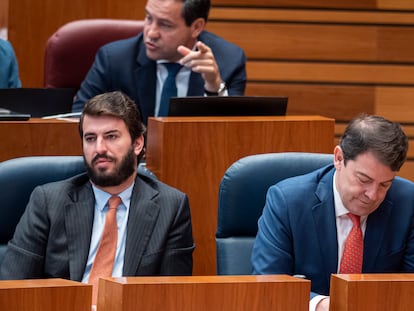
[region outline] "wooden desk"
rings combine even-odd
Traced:
[[[125,311],[129,310],[152,311],[166,310],[171,311],[252,311],[259,310],[286,311],[293,310],[297,311],[308,310],[310,290],[310,281],[283,275],[266,275],[264,276],[210,276],[176,277],[139,277],[117,278],[105,278],[100,280],[97,306],[99,311]]]
[[[72,281],[60,279],[36,279],[34,280],[16,280],[0,281],[0,310],[5,311],[75,311],[90,311],[92,298],[92,286]]]
[[[407,311],[413,310],[414,282],[414,274],[367,274],[339,275],[331,275],[330,304],[330,309],[337,311],[386,311],[390,310]]]
[[[149,118],[147,148],[147,167],[156,174],[160,180],[177,188],[184,192],[189,196],[196,249],[194,253],[194,275],[216,275],[216,258],[215,235],[217,223],[217,212],[218,190],[220,182],[227,168],[238,159],[248,155],[263,153],[294,151],[333,153],[334,123],[333,119],[316,116],[285,116],[283,117],[183,117]]]
[[[18,157],[27,156],[50,155],[82,155],[82,147],[80,137],[78,131],[78,122],[74,122],[59,120],[32,118],[27,121],[0,121],[0,161],[2,161]]]

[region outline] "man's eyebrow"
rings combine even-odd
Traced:
[[[105,135],[109,134],[120,133],[121,131],[117,129],[113,129],[109,130],[103,133]],[[95,132],[84,132],[83,136],[84,134],[84,136],[89,135],[97,135],[97,133]]]
[[[357,170],[357,175],[361,175],[359,176],[364,177],[368,179],[373,180],[373,178],[372,178],[368,175],[362,172],[358,171]]]
[[[362,177],[364,177],[372,181],[373,179],[374,181],[374,179],[364,173],[360,172],[357,172],[358,175],[362,175]],[[393,177],[392,179],[385,181],[379,182],[383,184],[384,183],[388,183],[393,181],[394,179]]]
[[[121,132],[117,129],[113,129],[105,132],[104,131],[104,135],[112,134],[119,133]]]
[[[157,16],[154,17],[153,14],[146,9],[145,10],[145,14],[149,16],[153,17],[159,22],[174,24],[174,20],[173,19],[163,18],[157,18]]]

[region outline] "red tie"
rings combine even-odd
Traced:
[[[94,262],[92,266],[89,278],[88,283],[93,285],[92,304],[96,306],[97,299],[98,285],[99,277],[111,276],[112,274],[117,243],[118,233],[116,214],[118,206],[121,202],[120,196],[112,196],[109,200],[109,208],[106,214],[105,225],[102,237],[98,247]]]
[[[349,274],[358,273],[356,274],[362,273],[363,250],[364,244],[362,232],[360,222],[360,216],[355,215],[349,213],[348,215],[353,222],[353,226],[349,234],[345,243],[344,250],[341,262],[339,273]]]

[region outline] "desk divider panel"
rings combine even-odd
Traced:
[[[134,310],[145,311],[157,311],[161,310],[172,311],[244,311],[265,310],[280,311],[299,310],[308,311],[310,288],[310,281],[285,275],[265,275],[261,276],[219,276],[138,277],[116,278],[104,278],[100,279],[97,310],[102,311],[130,311]]]
[[[413,310],[414,284],[414,274],[339,274],[331,276],[330,305],[330,310],[341,311],[382,311],[391,310],[406,311]]]
[[[73,281],[61,279],[33,279],[31,280],[4,280],[0,281],[0,310],[5,311],[58,311],[90,311],[92,299],[92,286]]]

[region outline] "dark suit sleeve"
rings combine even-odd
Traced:
[[[226,70],[227,65],[218,65],[224,67],[223,70],[220,69],[223,81],[226,83],[227,90],[229,95],[238,96],[243,96],[246,86],[246,57],[242,49],[235,48],[233,52],[231,53],[228,52],[225,56],[225,60],[220,61],[219,63],[228,62],[227,64],[232,64],[231,71]],[[232,59],[228,59],[230,55]]]
[[[188,200],[187,196],[183,196],[178,208],[176,216],[170,228],[169,235],[167,239],[165,251],[162,261],[160,271],[160,275],[191,275],[192,273],[193,262],[192,255],[194,248],[190,211]]]
[[[74,112],[81,112],[85,104],[85,102],[96,95],[109,91],[110,91],[110,82],[109,80],[111,76],[110,69],[110,63],[107,56],[106,47],[104,47],[99,49],[96,55],[94,62],[91,67],[82,83],[73,103],[72,110]]]
[[[258,231],[254,245],[251,258],[253,269],[253,274],[283,274],[294,275],[298,268],[294,266],[299,261],[293,257],[298,256],[294,251],[293,246],[294,242],[292,236],[289,221],[288,205],[284,195],[277,185],[270,188],[267,195],[266,202],[263,213],[258,222]],[[310,299],[320,294],[314,292],[310,292]],[[297,240],[294,244],[298,244]]]
[[[13,238],[9,243],[7,249],[0,271],[0,279],[20,279],[41,278],[48,277],[44,275],[44,269],[45,253],[49,228],[47,217],[47,213],[45,209],[46,203],[45,197],[40,188],[36,188],[32,194],[29,202],[24,213],[17,226]]]
[[[276,186],[269,188],[263,213],[258,222],[258,231],[252,252],[252,258],[253,274],[293,274],[293,265],[294,265],[292,244],[286,205],[282,194]]]
[[[199,36],[199,40],[203,42],[211,48],[219,69],[222,81],[226,83],[227,90],[229,95],[236,95],[240,96],[244,95],[246,83],[246,58],[243,49],[232,43],[214,34],[204,30]]]

